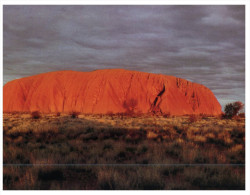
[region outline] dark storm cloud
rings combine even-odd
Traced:
[[[230,101],[239,100],[244,102],[245,75],[245,6],[239,6],[109,6],[58,6],[4,6],[3,13],[4,79],[4,83],[13,79],[44,72],[68,69],[72,70],[89,71],[96,69],[113,68],[121,68],[172,75],[206,85],[214,92],[222,105]]]

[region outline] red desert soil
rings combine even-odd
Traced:
[[[189,82],[189,81],[171,76],[119,69],[108,69],[104,70],[98,70],[91,72],[63,71],[50,72],[24,78],[14,80],[3,86],[3,111],[8,112],[19,111],[24,112],[37,110],[44,113],[55,112],[71,112],[73,111],[85,113],[111,113],[133,112],[146,113],[150,112],[169,113],[173,115],[198,114],[205,113],[203,114],[216,115],[221,114],[221,106],[210,89],[200,84]]]

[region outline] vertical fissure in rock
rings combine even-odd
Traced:
[[[157,105],[158,100],[159,100],[165,91],[165,85],[163,85],[163,88],[158,94],[154,100],[152,105],[151,106],[151,112],[155,112],[154,113],[158,112],[162,113],[160,107],[159,109],[159,105]]]
[[[158,97],[162,96],[162,95],[165,91],[165,86],[164,84],[162,91],[160,91],[160,93],[156,96]]]

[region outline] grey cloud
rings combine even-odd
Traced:
[[[242,24],[242,21],[232,16],[230,11],[228,7],[224,6],[212,6],[214,7],[209,7],[210,12],[207,16],[202,18],[201,21],[203,23],[207,25],[216,26],[234,26],[234,27]]]

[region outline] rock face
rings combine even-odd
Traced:
[[[151,112],[158,113],[170,113],[171,115],[202,114],[217,115],[221,113],[221,106],[214,95],[209,89],[202,85],[190,82],[186,80],[171,76],[118,69],[109,69],[105,70],[100,70],[89,72],[63,71],[51,72],[14,80],[3,86],[3,112],[22,111],[39,111],[44,113],[55,112],[70,112],[75,111],[85,113],[120,113],[124,112],[147,113]]]

